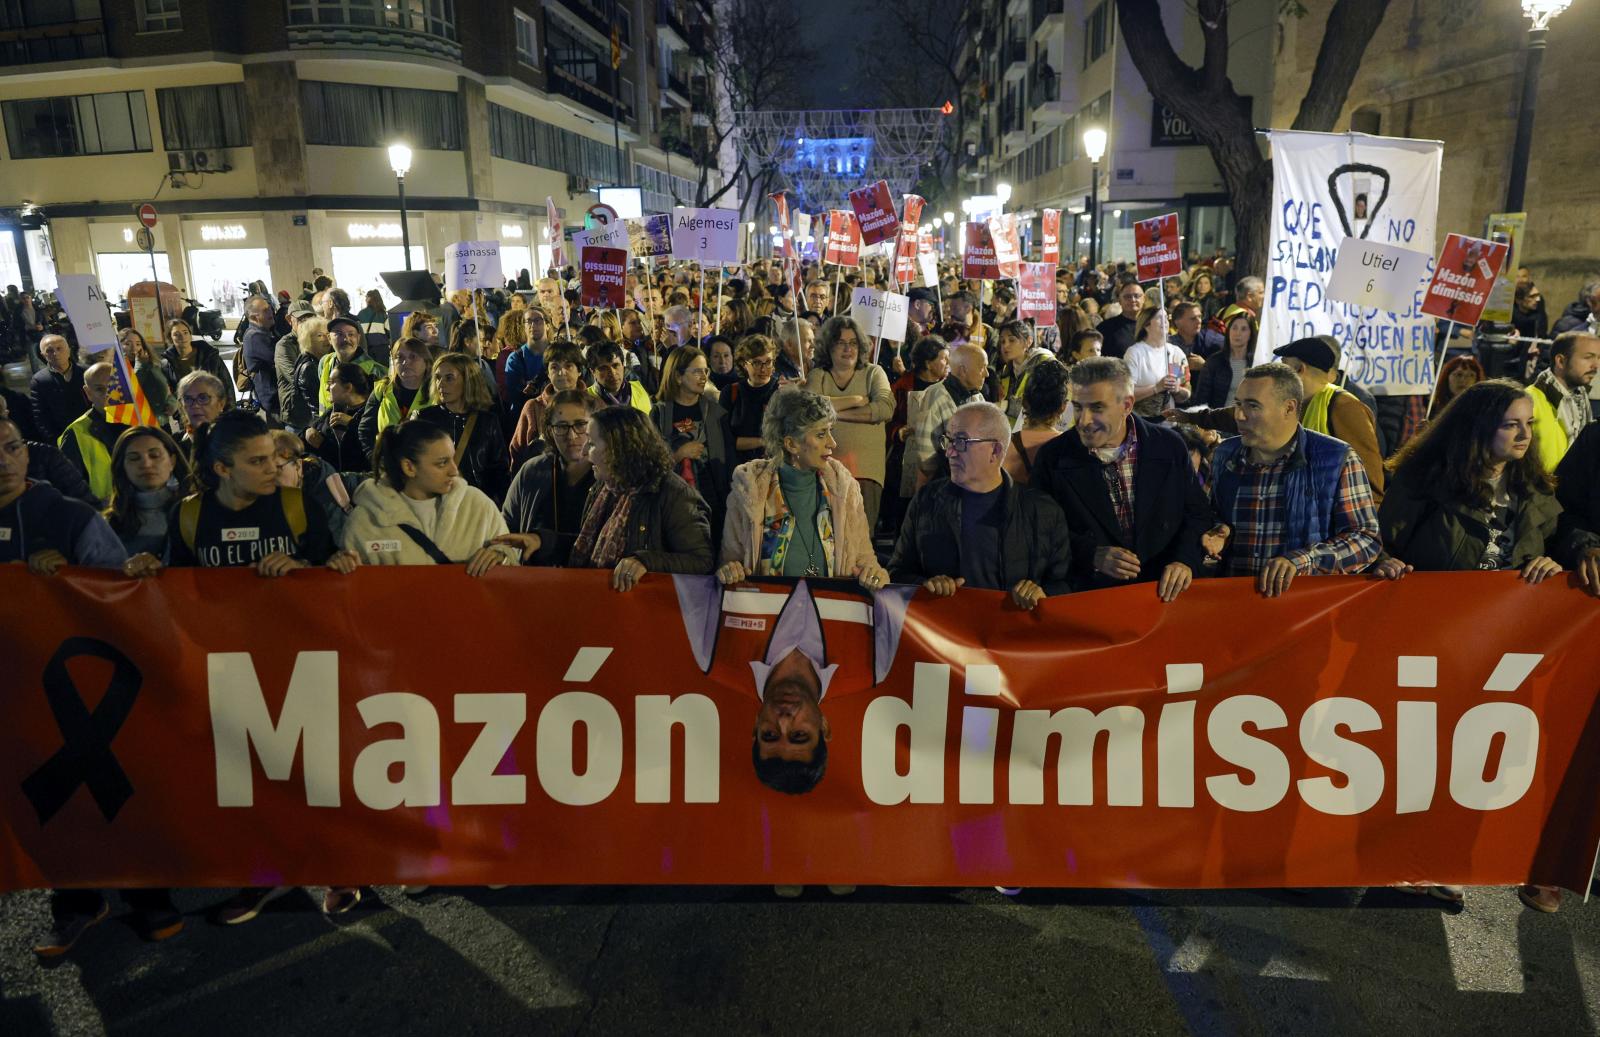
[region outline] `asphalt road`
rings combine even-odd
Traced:
[[[66,962],[41,967],[28,949],[48,917],[44,893],[0,896],[0,1035],[40,1034],[384,1034],[1053,1033],[1339,1034],[1415,1032],[1557,1034],[1594,1032],[1600,1019],[1600,909],[1571,898],[1553,917],[1526,911],[1508,889],[1473,889],[1464,912],[1451,914],[1435,901],[1384,890],[1165,892],[1028,891],[1015,899],[987,890],[873,888],[838,898],[817,887],[793,902],[747,887],[437,889],[415,899],[385,887],[342,921],[328,921],[301,893],[286,897],[245,927],[207,925],[201,913],[228,891],[180,891],[177,903],[191,915],[186,932],[162,945],[145,945],[118,916],[89,933]]]

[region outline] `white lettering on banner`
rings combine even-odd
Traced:
[[[253,750],[268,781],[289,781],[296,753],[302,754],[307,806],[340,806],[340,713],[337,652],[298,652],[277,722],[272,720],[250,653],[208,654],[209,690],[219,807],[254,806]],[[441,727],[434,703],[418,693],[394,692],[363,697],[354,704],[366,728],[397,724],[402,734],[370,742],[356,755],[351,785],[360,804],[375,810],[440,805],[442,797]],[[621,715],[609,699],[589,692],[566,691],[547,702],[537,720],[535,768],[545,794],[567,805],[590,805],[610,797],[620,782],[624,753]],[[635,698],[635,803],[669,803],[673,785],[673,727],[683,729],[683,802],[717,803],[720,789],[720,723],[715,703],[704,694],[680,696],[642,695]],[[457,806],[521,804],[527,801],[526,775],[495,773],[527,723],[527,695],[518,693],[466,693],[453,696],[453,722],[482,726],[451,778],[450,803]],[[578,724],[585,728],[587,768],[581,775],[574,770],[573,737]]]
[[[1274,809],[1293,793],[1311,810],[1348,817],[1390,807],[1397,816],[1429,810],[1439,786],[1437,702],[1400,700],[1391,719],[1358,697],[1337,696],[1314,701],[1294,721],[1276,700],[1249,693],[1199,700],[1204,676],[1182,676],[1197,664],[1170,665],[1167,698],[1152,719],[1151,707],[1115,703],[1104,708],[1000,709],[987,705],[1006,683],[998,666],[968,665],[965,696],[988,701],[958,709],[957,794],[961,803],[992,804],[1001,767],[1007,774],[1007,803],[1023,806],[1144,806],[1145,770],[1153,740],[1157,806],[1192,810],[1197,786],[1224,809],[1248,813]],[[254,806],[254,760],[268,781],[287,782],[300,755],[307,806],[340,806],[340,703],[337,652],[299,652],[274,721],[249,653],[213,653],[208,656],[209,695],[219,807]],[[945,802],[951,665],[916,661],[910,701],[893,694],[873,698],[864,711],[860,738],[862,791],[880,806]],[[544,703],[535,722],[533,770],[546,797],[574,807],[596,804],[617,794],[626,757],[623,716],[615,701],[595,692],[566,690]],[[370,741],[355,755],[351,775],[356,801],[372,810],[439,805],[444,797],[440,718],[434,701],[414,691],[367,695],[353,704],[367,731],[396,724],[399,736]],[[634,803],[671,803],[676,772],[682,774],[683,803],[719,802],[721,719],[710,696],[634,695]],[[1536,712],[1517,702],[1491,701],[1469,708],[1454,725],[1446,771],[1450,802],[1484,812],[1507,809],[1527,795],[1537,776],[1541,732]],[[517,805],[528,802],[527,775],[498,772],[527,731],[527,694],[502,692],[452,695],[454,724],[481,727],[450,778],[449,801],[454,806]],[[1197,774],[1195,740],[1201,731],[1223,772]],[[1393,731],[1394,786],[1372,741]],[[1291,779],[1307,767],[1286,748],[1297,743],[1304,760],[1329,773]],[[586,768],[578,773],[573,743],[581,724]],[[903,772],[898,761],[902,728],[910,746]],[[674,727],[683,728],[683,752],[674,760]],[[1052,753],[1056,760],[1053,798],[1047,780]]]
[[[1255,362],[1271,358],[1271,350],[1298,338],[1329,333],[1342,344],[1341,364],[1351,380],[1380,395],[1412,395],[1432,391],[1435,321],[1421,312],[1423,285],[1409,292],[1397,268],[1386,294],[1367,300],[1336,299],[1330,285],[1339,251],[1347,239],[1403,247],[1428,254],[1427,274],[1433,269],[1441,146],[1435,142],[1365,136],[1274,131],[1271,135],[1274,172],[1273,201],[1265,301]]]

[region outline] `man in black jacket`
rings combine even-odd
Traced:
[[[1567,556],[1556,559],[1577,572],[1581,584],[1593,596],[1600,597],[1600,423],[1593,423],[1584,429],[1565,454],[1556,470],[1557,483],[1556,496],[1562,508],[1556,540]]]
[[[47,365],[35,373],[30,383],[30,394],[34,420],[40,436],[50,442],[56,441],[70,424],[84,412],[84,393],[83,368],[73,362],[71,347],[65,338],[55,333],[41,338],[39,349]]]
[[[1092,358],[1075,364],[1068,374],[1078,417],[1076,427],[1042,446],[1033,464],[1032,485],[1061,505],[1072,537],[1072,584],[1078,591],[1118,586],[1131,582],[1156,582],[1160,599],[1169,602],[1190,585],[1205,556],[1200,537],[1214,524],[1214,516],[1192,468],[1184,441],[1174,432],[1133,415],[1133,380],[1125,361],[1112,358]]]
[[[1011,438],[1004,412],[989,402],[972,402],[957,408],[938,444],[950,461],[951,476],[925,485],[911,501],[888,569],[894,583],[918,583],[936,597],[948,597],[960,586],[1009,591],[1017,606],[1030,610],[1045,596],[1069,592],[1070,545],[1068,527],[1060,509],[1052,500],[1028,486],[1017,485],[1001,467]]]

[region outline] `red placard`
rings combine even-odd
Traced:
[[[611,592],[606,571],[505,568],[471,579],[460,566],[369,566],[347,577],[316,569],[265,581],[246,569],[176,569],[144,582],[76,568],[46,579],[0,565],[0,647],[8,693],[0,697],[0,891],[49,886],[384,884],[822,883],[1207,888],[1551,883],[1586,890],[1599,830],[1600,608],[1565,580],[1529,586],[1514,573],[1418,573],[1392,584],[1359,577],[1301,577],[1283,597],[1264,600],[1250,579],[1203,579],[1166,605],[1150,583],[1050,598],[1025,614],[996,592],[962,590],[943,600],[896,586],[869,596],[851,584],[717,586],[713,578],[649,575],[630,593]],[[808,689],[830,728],[828,764],[810,791],[790,795],[761,782],[751,757],[759,694],[787,658],[786,677]]]
[[[789,211],[785,192],[779,192],[768,196],[775,204],[777,214],[784,259],[793,259],[793,237],[790,226]]]
[[[625,302],[625,283],[628,254],[626,250],[591,246],[582,248],[581,268],[580,304],[584,306],[608,308],[621,308]]]
[[[860,251],[862,242],[858,224],[854,212],[847,210],[829,210],[828,231],[824,260],[828,263],[851,267],[859,267]]]
[[[1021,264],[1018,299],[1018,317],[1025,320],[1030,318],[1036,321],[1053,323],[1056,318],[1055,270],[1057,265],[1052,262],[1028,262]]]
[[[1420,308],[1422,313],[1459,324],[1474,325],[1479,321],[1490,292],[1510,250],[1507,244],[1449,233]]]
[[[1059,240],[1061,216],[1061,210],[1047,208],[1042,211],[1041,226],[1041,262],[1060,265],[1060,249]]]
[[[1016,214],[1004,214],[989,219],[989,228],[1001,277],[1014,279],[1019,276],[1021,259],[1020,239]]]
[[[964,226],[966,248],[963,257],[963,278],[997,280],[1002,275],[996,257],[996,251],[989,224],[985,222],[968,222]]]
[[[147,203],[140,205],[137,211],[137,216],[138,220],[144,227],[153,229],[156,225],[158,221],[158,217],[157,212],[153,204]]]
[[[849,200],[858,221],[862,243],[869,246],[892,237],[898,228],[899,220],[895,210],[887,181],[881,180],[874,184],[849,192]]]
[[[898,284],[911,284],[915,278],[916,257],[918,252],[918,226],[925,201],[922,197],[915,195],[905,195],[903,213],[896,254],[895,279]]]
[[[1137,277],[1141,282],[1182,275],[1183,267],[1176,212],[1134,223],[1136,249]]]
[[[564,245],[565,235],[560,213],[551,196],[547,196],[546,223],[546,240],[551,249],[551,263],[554,268],[565,267]]]

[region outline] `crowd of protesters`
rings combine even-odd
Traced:
[[[629,274],[625,310],[583,308],[571,268],[397,315],[373,291],[362,309],[320,272],[305,294],[251,297],[231,364],[183,319],[168,323],[158,344],[127,328],[119,340],[156,423],[123,427],[105,418],[115,366],[78,355],[70,326],[13,289],[3,311],[7,342],[38,366],[27,391],[0,398],[0,558],[49,576],[65,565],[104,566],[141,578],[171,566],[245,566],[268,578],[315,566],[347,574],[364,565],[460,565],[473,577],[503,566],[596,567],[623,593],[649,573],[714,573],[727,585],[755,576],[836,578],[874,590],[894,581],[947,597],[963,587],[1002,591],[1024,610],[1050,596],[1142,582],[1170,602],[1202,576],[1247,576],[1269,598],[1314,575],[1367,573],[1396,580],[1415,570],[1515,570],[1533,584],[1566,571],[1600,597],[1600,432],[1588,396],[1600,363],[1600,282],[1551,325],[1532,281],[1518,279],[1515,327],[1528,346],[1517,378],[1488,378],[1483,358],[1457,350],[1444,363],[1435,393],[1388,415],[1344,374],[1335,338],[1300,338],[1254,363],[1264,293],[1260,277],[1238,276],[1226,259],[1192,257],[1189,272],[1150,292],[1120,264],[1060,269],[1055,323],[1017,320],[1010,286],[964,281],[947,265],[937,288],[913,288],[905,342],[875,340],[847,305],[853,287],[886,285],[879,260],[844,273],[809,263],[752,262],[721,278],[682,266]],[[59,891],[40,955],[60,955],[110,908],[99,891]],[[162,890],[130,899],[139,926],[153,940],[173,935],[184,923]],[[284,889],[245,889],[216,913],[222,923],[245,923]],[[1519,892],[1530,908],[1557,910],[1559,891],[1530,885]],[[350,910],[362,891],[336,886],[323,899],[330,915]],[[240,524],[260,531],[246,542],[223,535]],[[1422,890],[1459,903],[1460,888]]]

